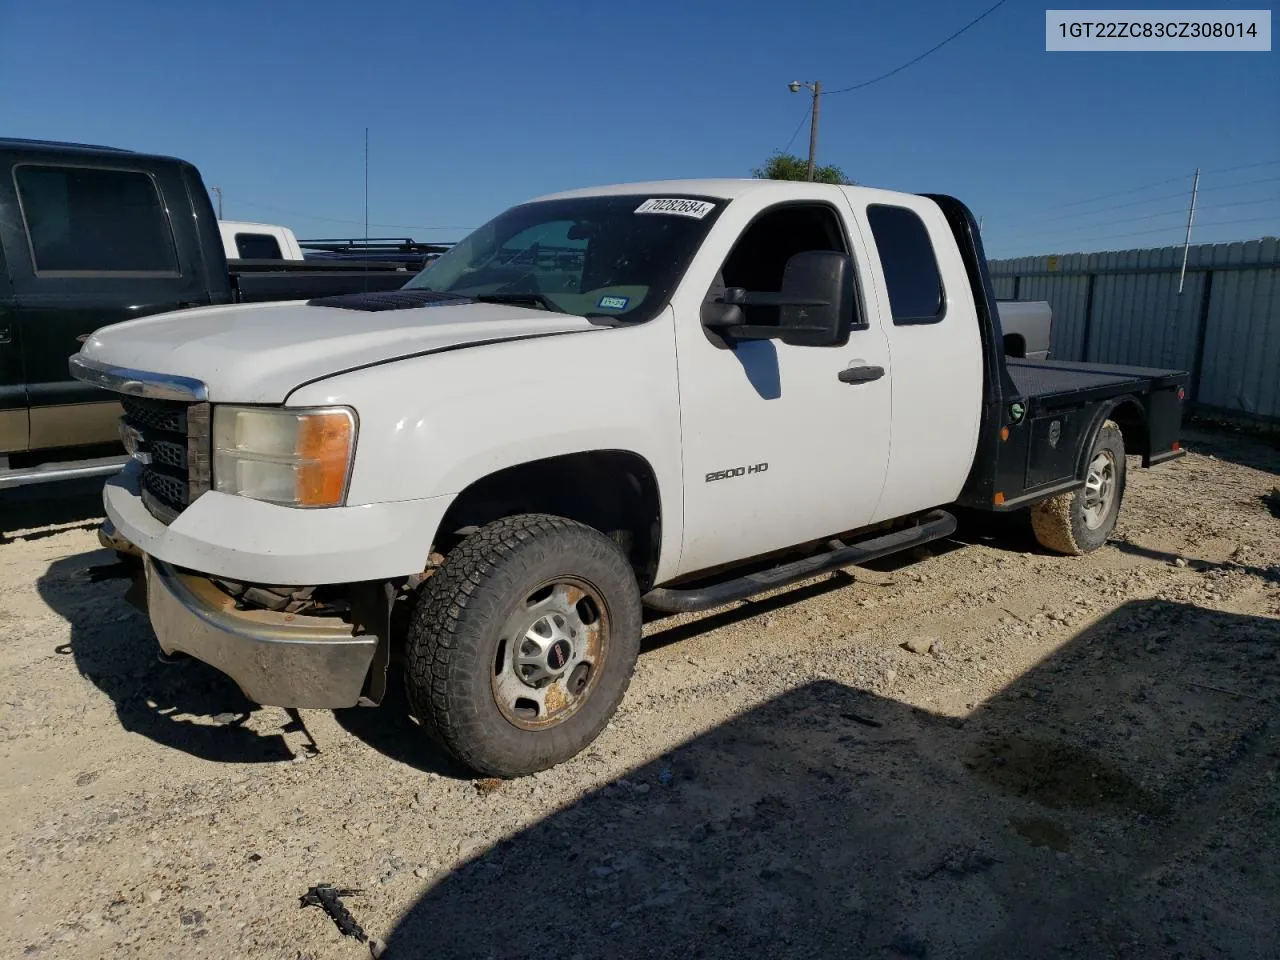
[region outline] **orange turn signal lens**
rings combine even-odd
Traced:
[[[1001,492],[995,492],[993,499],[993,503],[996,505],[1003,505],[1005,502],[1005,495]]]
[[[354,425],[350,412],[343,410],[307,414],[299,418],[297,453],[299,464],[296,492],[298,505],[311,507],[334,506],[341,503],[344,496],[354,437]]]
[[[1008,440],[1009,436],[1009,431],[1008,427],[1003,427],[1000,432],[1000,437],[1002,442]]]

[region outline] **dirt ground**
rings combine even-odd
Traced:
[[[1188,430],[1189,457],[1151,471],[1134,470],[1114,541],[1085,559],[1040,553],[1019,523],[963,523],[960,534],[923,556],[852,570],[717,613],[652,622],[636,678],[618,716],[594,747],[561,768],[505,785],[469,779],[427,745],[399,701],[378,710],[286,712],[254,707],[222,676],[195,661],[161,664],[145,618],[122,601],[124,584],[92,533],[99,504],[92,488],[27,491],[0,500],[0,802],[0,956],[54,958],[128,957],[359,958],[371,950],[298,898],[317,882],[359,889],[344,902],[380,952],[392,958],[801,957],[1280,957],[1280,494],[1280,449],[1264,440]]]

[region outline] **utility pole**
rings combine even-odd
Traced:
[[[1194,177],[1184,244],[1184,253],[1181,270],[1178,294],[1182,294],[1185,280],[1185,276],[1189,253],[1189,247],[1197,200],[1200,169],[1196,168]]]
[[[218,220],[223,218],[223,209],[222,190],[220,186],[215,185],[210,188],[212,193],[214,193],[217,199]]]
[[[815,176],[816,152],[820,106],[821,82],[815,81],[811,82],[793,81],[788,85],[791,92],[796,93],[803,87],[811,91],[812,95],[811,118],[809,146],[806,180],[813,181]]]
[[[812,100],[811,123],[807,172],[807,180],[813,182],[815,175],[815,166],[821,90],[821,81],[815,81],[812,90]]]

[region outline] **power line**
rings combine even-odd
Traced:
[[[786,154],[806,122],[810,117],[810,108],[806,107],[805,111],[795,129],[780,153]]]
[[[1186,215],[1186,206],[1180,208],[1108,221],[1085,223],[1047,230],[1037,225],[1014,230],[1011,235],[1012,239],[1016,239],[1046,233],[1058,233],[1092,229],[1139,222],[1165,216]],[[1244,206],[1256,206],[1271,203],[1280,203],[1280,197],[1268,197],[1206,205],[1197,205],[1197,212]]]
[[[1155,188],[1173,183],[1188,181],[1192,179],[1191,173],[1181,176],[1137,186],[1086,199],[1072,201],[1044,208],[1046,212],[1082,206]],[[1280,158],[1272,159],[1227,167],[1206,169],[1201,174],[1223,173],[1274,165],[1280,163]],[[1155,202],[1159,200],[1182,196],[1182,193],[1164,196],[1148,198],[1123,206],[1131,206],[1146,202]],[[1220,189],[1232,186],[1245,186],[1263,182],[1272,182],[1270,179],[1245,183],[1218,186],[1210,189]],[[1088,211],[1077,215],[1088,215]],[[1107,209],[1120,209],[1114,206]],[[1062,219],[1066,217],[1055,217],[1054,219]]]
[[[1185,215],[1188,210],[1184,208],[1096,223],[1081,224],[1074,228],[1069,227],[1066,229],[1089,229],[1114,225],[1118,225],[1152,219],[1164,216]],[[1270,197],[1257,200],[1237,201],[1228,203],[1209,205],[1197,205],[1197,212],[1220,209],[1245,205],[1258,205],[1273,201]]]
[[[1188,174],[1183,176],[1155,182],[1087,199],[1074,201],[1045,208],[1049,211],[1081,206],[1154,188],[1172,183],[1190,180],[1192,175]],[[1161,198],[1148,198],[1140,202],[1153,202]]]
[[[887,72],[871,79],[848,87],[823,92],[827,96],[859,90],[888,78],[919,62],[949,43],[984,19],[1004,4],[1008,0],[999,0],[994,5],[934,46],[914,58]]]
[[[362,226],[365,221],[325,217],[308,214],[250,200],[233,198],[236,203],[268,210],[313,221],[335,223],[357,226]],[[381,223],[370,223],[369,226],[381,228],[413,230],[473,230],[475,226],[454,226],[450,225],[434,226],[408,225]]]
[[[1201,172],[1203,173],[1231,172],[1240,170],[1272,165],[1280,164],[1280,158],[1229,167],[1208,169]]]
[[[1180,192],[1141,199],[1121,204],[1116,204],[1094,210],[1080,211],[1043,218],[1042,222],[1047,223],[1076,218],[1108,213],[1117,210],[1186,196],[1185,192]],[[1075,201],[1046,209],[1050,211],[1083,205],[1112,197],[1121,196],[1173,182],[1192,179],[1190,174],[1173,180],[1161,181],[1086,200]],[[1280,176],[1228,184],[1220,184],[1199,189],[1201,193],[1225,189],[1238,188],[1280,181]],[[1236,167],[1203,172],[1227,172],[1261,166],[1280,161],[1267,161],[1260,163],[1243,165]]]
[[[1218,185],[1206,188],[1201,188],[1200,192],[1204,192],[1249,186],[1280,181],[1280,176],[1274,176],[1257,180],[1240,183]]]
[[[1122,209],[1149,203],[1154,203],[1159,201],[1184,197],[1185,193],[1170,194],[1147,198],[1122,204],[1113,205],[1095,210],[1085,211],[1058,215],[1053,217],[1045,218],[1044,222],[1053,222],[1082,216],[1086,217],[1098,214],[1104,214],[1115,210]]]
[[[1077,244],[1084,244],[1138,236],[1144,236],[1167,233],[1171,231],[1179,231],[1183,229],[1180,224],[1147,230],[1121,234],[1109,234],[1091,238],[1079,239],[1070,242]],[[1280,217],[1270,216],[1211,222],[1202,222],[1197,225],[1202,229],[1207,227],[1230,226],[1249,223],[1266,222],[1276,223],[1280,227]]]

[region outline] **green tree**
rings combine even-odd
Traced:
[[[807,168],[807,159],[790,154],[774,153],[763,166],[753,169],[752,174],[755,178],[766,179],[800,181],[806,180]],[[840,167],[832,165],[815,165],[814,182],[848,185],[854,183]]]

